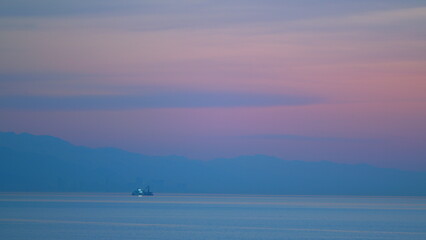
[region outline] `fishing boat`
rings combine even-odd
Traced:
[[[135,196],[152,196],[154,195],[153,192],[150,191],[150,189],[149,185],[144,188],[139,188],[132,192],[132,195]]]

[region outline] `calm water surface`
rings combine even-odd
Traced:
[[[151,197],[134,197],[124,193],[107,194],[67,193],[0,193],[0,239],[14,240],[23,239],[43,240],[60,239],[64,240],[129,239],[181,240],[240,239],[353,239],[422,240],[426,239],[426,197],[340,197],[318,196],[276,196],[161,194]]]

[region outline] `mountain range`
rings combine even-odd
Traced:
[[[189,193],[214,193],[259,194],[310,195],[413,195],[422,196],[426,195],[426,172],[417,172],[375,167],[365,164],[346,164],[324,161],[317,162],[291,161],[263,155],[243,156],[225,159],[217,159],[206,161],[194,160],[177,156],[149,156],[112,148],[92,148],[74,145],[55,137],[36,135],[26,133],[0,132],[0,191],[85,192],[130,192],[138,187],[149,184],[154,192]]]

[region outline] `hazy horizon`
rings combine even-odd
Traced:
[[[155,192],[192,193],[264,194],[271,195],[339,195],[388,196],[426,196],[426,171],[405,171],[388,168],[380,168],[365,164],[345,164],[328,161],[311,162],[305,161],[295,161],[263,155],[240,156],[232,158],[219,158],[208,161],[201,161],[178,156],[157,156],[143,155],[113,148],[91,148],[73,145],[61,139],[45,135],[41,136],[26,134],[0,133],[0,191],[53,192],[113,192],[132,191],[138,187],[150,185]]]
[[[251,154],[230,156],[222,157],[202,158],[190,157],[182,155],[171,154],[159,155],[153,155],[147,154],[143,152],[134,151],[130,151],[122,148],[111,146],[94,146],[80,145],[59,137],[50,135],[42,134],[34,134],[26,132],[18,132],[8,131],[4,132],[0,131],[0,134],[12,134],[18,136],[22,135],[26,135],[38,137],[47,137],[59,140],[64,142],[64,143],[73,145],[77,147],[89,148],[95,150],[100,149],[113,149],[125,152],[147,156],[154,157],[174,157],[198,161],[209,161],[221,159],[230,159],[242,157],[248,157],[261,156],[285,160],[286,161],[316,162],[330,162],[338,164],[359,165],[369,165],[375,167],[382,168],[386,168],[407,171],[426,172],[426,169],[417,168],[391,167],[376,165],[373,163],[359,162],[351,163],[345,163],[322,159],[303,160],[297,159],[291,159],[284,157],[277,156],[265,154]]]

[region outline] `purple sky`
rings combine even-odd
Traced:
[[[346,163],[368,163],[378,166],[426,170],[426,12],[426,2],[410,0],[347,1],[335,0],[262,1],[258,0],[214,1],[191,0],[175,1],[92,0],[60,1],[39,0],[31,1],[0,1],[0,131],[24,132],[57,136],[75,144],[96,147],[110,146],[151,155],[179,155],[200,159],[256,154],[264,154],[294,160],[318,161],[325,160]]]

